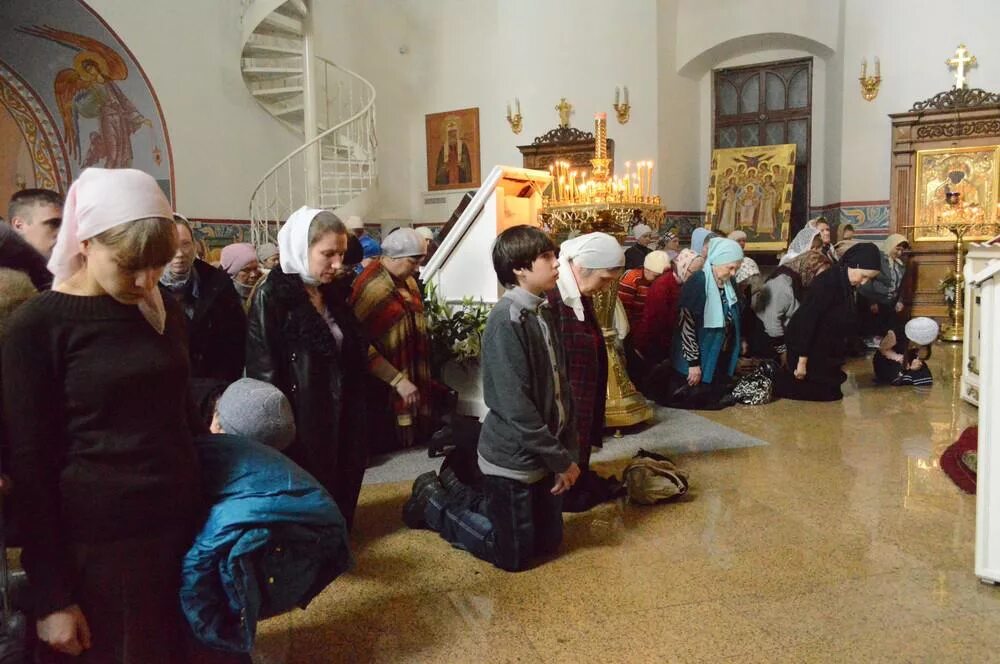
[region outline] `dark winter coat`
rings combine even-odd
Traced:
[[[193,268],[198,276],[198,295],[195,301],[193,314],[188,323],[188,328],[192,379],[214,379],[232,382],[242,377],[245,353],[246,317],[239,297],[228,274],[197,258]]]
[[[51,287],[53,278],[47,267],[45,258],[29,244],[8,224],[0,222],[0,267],[10,268],[24,273],[28,275],[36,289],[40,291],[47,290]]]
[[[363,386],[367,370],[368,343],[353,312],[344,300],[337,297],[338,289],[331,285],[321,287],[324,303],[344,334],[343,344],[339,349],[329,327],[310,302],[300,276],[287,274],[275,267],[254,294],[249,315],[246,354],[246,376],[274,384],[288,397],[295,415],[297,439],[286,453],[315,477],[334,497],[349,523],[353,520],[354,507],[367,460],[366,411]]]

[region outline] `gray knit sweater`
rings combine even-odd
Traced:
[[[577,439],[569,380],[565,372],[566,359],[554,315],[544,300],[518,287],[506,292],[490,313],[483,336],[482,371],[485,403],[489,409],[480,434],[478,451],[484,472],[529,482],[539,479],[546,474],[563,472],[577,459]]]

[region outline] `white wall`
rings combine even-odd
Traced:
[[[556,102],[564,95],[576,108],[571,124],[590,132],[594,111],[609,112],[609,136],[616,141],[618,162],[650,158],[657,160],[659,192],[670,210],[703,210],[710,149],[711,69],[811,54],[814,58],[814,89],[812,205],[889,198],[889,113],[907,111],[913,103],[950,88],[953,80],[944,62],[963,39],[981,63],[971,74],[972,86],[1000,91],[1000,44],[991,33],[1000,20],[1000,1],[956,0],[945,9],[929,0],[823,0],[631,0],[614,4],[588,0],[313,0],[319,54],[367,76],[377,89],[380,189],[375,218],[395,220],[420,219],[426,185],[424,114],[473,106],[480,107],[482,173],[497,163],[521,164],[516,147],[557,126]],[[238,2],[90,0],[91,5],[135,53],[160,99],[173,147],[179,209],[195,217],[246,218],[249,194],[261,175],[300,142],[253,101],[239,76],[240,7]],[[884,79],[878,98],[870,104],[861,98],[857,79],[861,57],[881,57]],[[627,126],[616,123],[611,106],[615,85],[629,85],[634,112]],[[521,99],[525,131],[515,137],[504,119],[505,104],[516,96]]]
[[[809,1],[805,0],[679,0],[676,36],[678,67],[683,68],[707,51],[751,35],[794,35],[817,42],[832,51],[838,42],[837,19],[839,4],[836,0]]]
[[[659,144],[656,162],[659,168],[658,182],[660,195],[666,208],[673,211],[701,211],[705,204],[705,186],[702,179],[703,163],[699,157],[702,119],[699,97],[699,80],[702,74],[686,75],[679,74],[676,33],[680,0],[659,0],[658,5],[657,41],[658,49],[658,66],[657,77],[659,112],[658,131]]]
[[[979,66],[971,70],[970,85],[993,92],[1000,91],[1000,42],[996,37],[996,27],[1000,22],[1000,3],[995,0],[957,0],[944,5],[926,0],[843,0],[845,5],[843,88],[843,153],[841,167],[841,200],[884,200],[889,198],[891,127],[888,114],[908,111],[913,103],[950,89],[955,81],[944,61],[951,57],[959,43],[964,42],[978,59]],[[867,57],[870,63],[876,54],[881,60],[883,81],[877,98],[869,103],[861,98],[859,80],[861,57]]]
[[[601,0],[441,0],[411,3],[417,37],[411,45],[421,95],[409,106],[411,133],[410,159],[414,210],[422,203],[421,192],[426,190],[424,114],[474,106],[480,107],[481,169],[485,175],[495,164],[521,165],[522,159],[517,147],[558,126],[558,116],[555,107],[563,96],[576,108],[570,125],[592,132],[594,112],[608,112],[608,136],[615,140],[616,164],[643,159],[656,159],[658,136],[657,37],[657,9],[655,0],[631,0],[611,6]],[[633,114],[627,125],[617,124],[612,107],[615,86],[629,85]],[[519,97],[524,118],[523,133],[514,136],[505,119],[505,103]]]
[[[250,192],[266,171],[300,143],[253,100],[240,76],[240,3],[233,1],[174,0],[168,1],[88,0],[88,4],[108,23],[135,55],[148,77],[160,101],[173,152],[178,210],[191,217],[247,219]]]

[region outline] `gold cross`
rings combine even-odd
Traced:
[[[966,87],[967,77],[966,78],[967,69],[977,64],[976,57],[969,54],[968,50],[964,44],[960,44],[955,53],[956,57],[946,60],[946,64],[950,67],[956,68],[955,75],[956,80],[955,89],[962,89]]]

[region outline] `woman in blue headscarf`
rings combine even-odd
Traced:
[[[673,407],[695,409],[717,409],[727,405],[724,398],[728,395],[732,377],[736,369],[741,348],[740,305],[734,279],[744,257],[742,249],[736,241],[716,237],[710,245],[704,267],[685,282],[680,298],[678,326],[674,334],[672,353],[672,363],[675,374],[666,398],[657,400]]]

